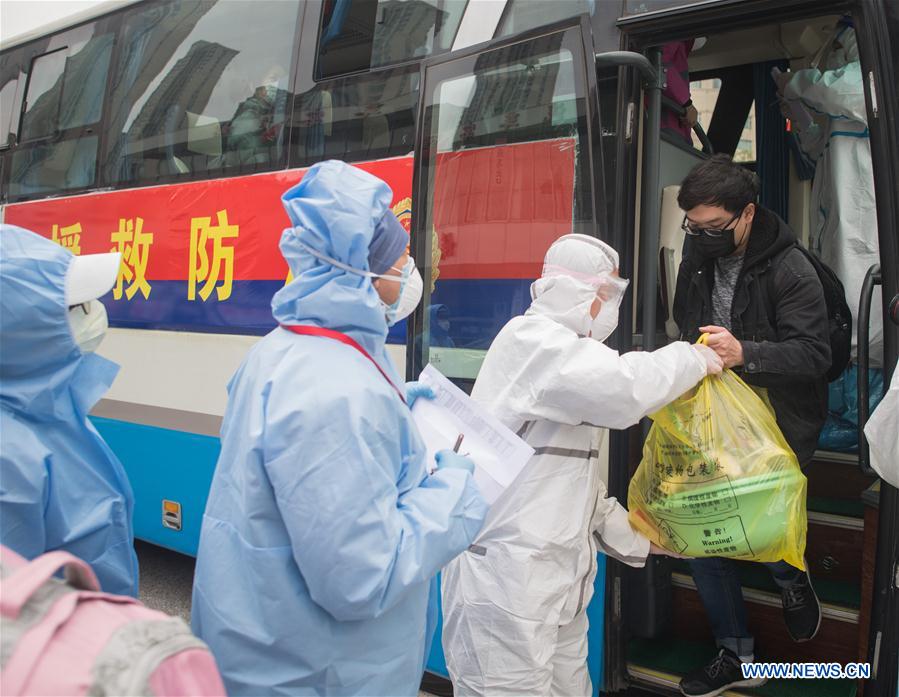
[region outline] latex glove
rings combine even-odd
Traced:
[[[435,395],[432,388],[423,382],[413,381],[405,384],[405,397],[407,405],[411,409],[414,403],[420,396],[430,400],[434,399]]]
[[[706,375],[715,374],[720,374],[724,366],[722,358],[712,349],[705,345],[699,344],[693,344],[691,347],[706,365]]]
[[[438,471],[439,470],[450,468],[462,469],[474,474],[475,464],[470,458],[459,454],[449,449],[444,449],[436,453],[435,458]]]

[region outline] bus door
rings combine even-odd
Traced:
[[[407,378],[415,378],[428,362],[469,392],[492,340],[509,319],[524,312],[530,304],[530,285],[541,273],[543,256],[553,240],[572,231],[603,237],[598,221],[604,220],[598,109],[594,102],[596,93],[590,30],[586,20],[570,20],[500,42],[484,44],[425,61],[422,68],[421,101],[414,174],[412,236],[413,254],[424,278],[423,302],[411,319],[407,348]],[[604,566],[601,559],[591,614],[590,668],[595,687],[601,686]],[[439,632],[427,666],[431,672],[447,676]]]
[[[658,68],[660,48],[669,43],[704,37],[707,46],[689,59],[694,105],[710,86],[697,82],[724,83],[719,101],[731,82],[749,77],[724,103],[715,105],[708,137],[715,150],[738,157],[745,133],[755,136],[746,165],[762,176],[762,204],[778,211],[764,196],[781,193],[782,216],[807,242],[811,220],[796,164],[787,151],[767,147],[760,123],[742,126],[753,103],[752,121],[763,118],[760,110],[776,104],[776,95],[764,90],[773,63],[782,60],[786,69],[803,69],[838,20],[851,20],[858,42],[867,113],[878,227],[879,263],[871,266],[859,295],[846,296],[851,306],[857,305],[857,386],[848,384],[859,406],[857,454],[818,451],[806,471],[809,480],[807,561],[824,611],[820,629],[814,640],[797,645],[784,632],[778,591],[746,562],[739,567],[750,627],[767,660],[870,662],[871,675],[861,686],[870,695],[896,695],[899,665],[899,492],[873,476],[868,464],[863,430],[868,410],[868,367],[879,367],[869,350],[869,328],[882,317],[884,385],[888,385],[899,355],[899,160],[899,96],[896,57],[899,47],[899,4],[891,0],[859,0],[850,3],[791,0],[776,2],[702,2],[628,0],[618,25],[632,50],[639,50]],[[663,565],[665,577],[627,583],[637,602],[625,602],[624,624],[630,631],[625,660],[608,664],[609,682],[619,688],[629,680],[645,689],[675,689],[679,678],[708,659],[711,636],[689,567],[677,560],[646,565],[650,575]],[[651,80],[643,79],[644,93],[625,95],[643,108],[641,145],[644,159],[638,164],[635,152],[621,171],[637,179],[643,195],[633,206],[639,232],[639,300],[636,308],[635,341],[650,349],[678,336],[666,327],[666,230],[679,228],[683,213],[676,206],[677,183],[704,155],[699,148],[672,148],[651,114]],[[738,115],[739,89],[748,89],[743,113]],[[659,617],[659,622],[634,622],[635,615]],[[846,680],[841,688],[855,695],[855,680]],[[849,173],[840,185],[857,188]],[[723,147],[725,129],[733,135],[730,146]],[[783,157],[784,168],[778,171],[773,155]],[[767,694],[777,694],[782,685],[773,682]],[[715,123],[721,113],[730,123]],[[610,644],[622,638],[607,634]],[[678,253],[682,239],[671,247]]]
[[[883,357],[884,385],[888,385],[899,358],[899,211],[899,68],[896,61],[899,50],[899,5],[891,0],[855,1],[851,12],[856,23],[868,114],[880,250],[880,264],[870,267],[862,292],[858,321],[859,341],[859,465],[870,473],[866,443],[862,432],[867,418],[868,330],[870,318],[881,315],[884,335]],[[862,660],[871,661],[872,675],[865,688],[868,694],[899,695],[899,491],[880,480],[876,512],[872,514],[877,530],[873,575],[864,579],[862,603],[869,603],[870,625],[866,636],[861,636]],[[872,304],[873,288],[881,285],[880,304]]]

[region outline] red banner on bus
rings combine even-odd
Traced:
[[[79,254],[120,251],[123,256],[119,279],[105,300],[114,326],[262,333],[273,325],[269,307],[271,297],[287,280],[288,268],[277,247],[283,230],[290,224],[279,197],[302,178],[304,169],[91,194],[8,205],[4,221],[38,232]],[[434,303],[446,294],[466,317],[477,317],[486,292],[497,302],[501,293],[521,295],[512,289],[539,275],[544,253],[554,239],[572,229],[576,143],[569,138],[544,141],[496,146],[438,154],[432,169],[433,211],[431,264],[435,286]],[[412,156],[357,164],[387,182],[394,192],[392,208],[408,231],[411,222],[413,161]]]

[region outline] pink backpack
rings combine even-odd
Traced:
[[[192,635],[184,621],[147,608],[133,598],[102,593],[91,566],[66,552],[50,552],[30,562],[0,544],[0,694],[9,697],[17,695],[153,695],[157,696],[226,695],[215,661],[205,644]],[[65,581],[53,576],[59,569],[64,569]]]

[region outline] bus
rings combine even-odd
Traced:
[[[121,365],[120,375],[90,417],[124,464],[136,495],[135,527],[138,538],[187,554],[195,554],[206,497],[217,458],[227,382],[254,341],[274,327],[269,300],[291,278],[276,245],[288,221],[278,198],[313,163],[334,157],[357,165],[388,181],[426,287],[420,308],[389,332],[391,356],[411,380],[429,363],[469,391],[488,347],[506,321],[525,310],[546,249],[561,233],[578,232],[605,239],[621,253],[620,274],[633,280],[610,344],[621,351],[654,349],[678,336],[672,313],[674,283],[684,241],[675,193],[687,170],[714,152],[728,153],[761,176],[761,203],[779,213],[806,242],[814,225],[812,174],[777,103],[771,71],[804,68],[833,39],[836,25],[851,22],[858,41],[867,119],[874,190],[850,172],[845,185],[876,203],[878,251],[859,288],[847,284],[847,300],[857,310],[857,350],[842,389],[859,407],[847,448],[821,447],[806,471],[809,481],[807,558],[824,611],[816,639],[794,645],[782,624],[778,590],[750,564],[741,564],[740,577],[752,629],[767,660],[871,664],[868,679],[782,680],[734,695],[896,695],[899,655],[899,493],[872,473],[861,433],[878,379],[888,382],[899,355],[899,4],[891,0],[153,0],[113,3],[33,4],[33,25],[2,42],[0,73],[0,202],[3,221],[31,229],[78,253],[122,251],[123,261],[116,287],[104,299],[112,327],[99,352]],[[679,678],[716,651],[689,568],[680,560],[657,558],[638,571],[599,555],[595,597],[589,607],[589,668],[596,693],[665,694],[676,692]],[[686,73],[701,127],[685,140],[662,126],[666,108],[677,115],[682,106],[666,100],[667,76],[660,59],[665,45],[692,41]],[[626,501],[629,478],[639,462],[644,429],[611,431],[602,464],[610,495]],[[428,689],[445,692],[447,672],[438,633],[428,663]]]

